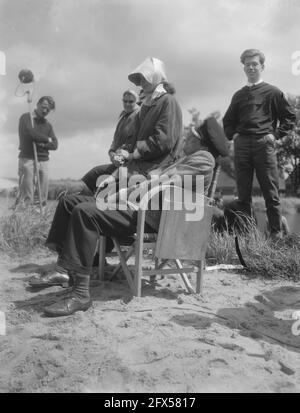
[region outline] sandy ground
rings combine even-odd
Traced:
[[[0,267],[0,310],[6,314],[6,335],[0,336],[0,392],[300,392],[300,336],[293,335],[291,331],[293,311],[300,309],[300,286],[289,282],[267,281],[232,272],[216,271],[205,272],[204,296],[185,294],[179,276],[172,276],[158,281],[155,287],[144,281],[143,286],[143,297],[132,299],[125,281],[103,282],[93,281],[92,291],[93,305],[86,313],[80,312],[68,317],[49,318],[43,317],[43,307],[59,299],[67,291],[57,286],[35,292],[28,287],[27,282],[33,274],[52,272],[56,257],[46,252],[25,259],[19,262],[2,255]]]

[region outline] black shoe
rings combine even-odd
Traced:
[[[80,298],[73,296],[68,297],[63,299],[63,300],[53,304],[45,308],[44,311],[45,315],[52,317],[57,317],[71,315],[78,311],[85,311],[92,306],[92,302],[90,298]]]
[[[53,274],[48,274],[45,276],[41,277],[37,279],[33,279],[29,281],[29,286],[33,287],[34,288],[45,288],[53,286],[61,286],[64,288],[66,288],[70,286],[69,284],[70,278],[67,274],[63,274],[57,272]]]

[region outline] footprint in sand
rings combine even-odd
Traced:
[[[215,359],[209,360],[208,365],[209,363],[209,367],[217,368],[219,367],[223,368],[222,367],[228,366],[228,364],[224,359],[219,358]]]

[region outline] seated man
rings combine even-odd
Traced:
[[[89,283],[95,249],[99,235],[107,236],[107,250],[111,250],[113,245],[110,237],[115,237],[120,240],[130,237],[136,232],[137,218],[137,211],[128,210],[98,210],[94,197],[81,197],[80,201],[77,196],[75,195],[59,202],[47,241],[49,247],[59,252],[58,265],[74,274],[75,278],[75,284],[70,295],[45,309],[45,314],[49,316],[63,316],[72,314],[77,311],[86,311],[91,305],[89,290]],[[183,176],[188,175],[204,175],[204,189],[206,193],[211,181],[215,159],[203,144],[203,140],[201,136],[192,135],[187,138],[184,150],[186,156],[171,165],[161,169],[161,173],[170,176],[174,174]],[[145,228],[145,232],[157,232],[160,221],[151,219],[151,213],[160,211],[147,211]]]

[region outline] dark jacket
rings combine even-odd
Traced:
[[[141,154],[141,158],[137,160],[129,161],[127,165],[129,174],[137,173],[146,175],[149,170],[164,164],[174,159],[176,150],[182,133],[182,114],[181,109],[174,96],[166,93],[154,101],[151,106],[142,105],[138,119],[136,141],[136,146]]]
[[[130,152],[132,152],[136,141],[136,137],[137,117],[140,110],[139,106],[132,112],[127,114],[124,110],[120,115],[119,120],[115,131],[113,141],[109,150],[114,152],[120,148],[125,149]]]

